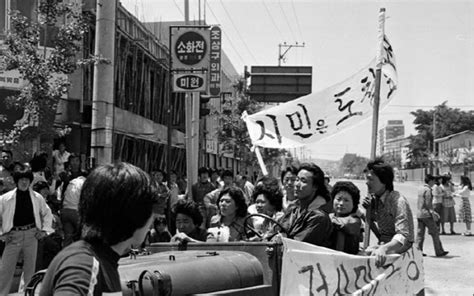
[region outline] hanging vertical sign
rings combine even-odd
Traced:
[[[209,79],[209,92],[211,96],[219,96],[221,91],[221,38],[222,32],[219,26],[213,26],[210,31],[210,56]]]

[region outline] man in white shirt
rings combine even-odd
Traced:
[[[66,152],[66,147],[64,143],[62,141],[58,146],[58,150],[54,150],[52,153],[53,163],[53,168],[57,169],[57,173],[59,173],[65,170],[65,163],[68,162],[68,157],[69,159],[70,154],[67,150]]]
[[[17,188],[6,193],[0,197],[0,216],[1,220],[0,239],[5,241],[5,247],[0,265],[0,295],[7,295],[10,291],[17,261],[20,253],[23,253],[24,261],[23,270],[25,283],[28,283],[35,271],[38,240],[53,232],[52,225],[53,217],[51,211],[43,197],[38,193],[34,192],[30,187],[33,177],[32,171],[22,167],[19,171],[14,174],[14,180]]]
[[[79,203],[82,187],[86,179],[84,176],[80,176],[70,181],[68,185],[64,194],[63,204],[63,208],[61,210],[61,221],[63,226],[64,236],[63,247],[67,246],[74,241],[79,229],[79,212],[78,214]]]

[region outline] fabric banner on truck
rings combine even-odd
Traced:
[[[387,261],[384,267],[379,268],[375,267],[375,257],[350,255],[345,253],[289,239],[283,238],[284,250],[282,268],[280,295],[406,295],[413,295],[424,289],[424,274],[422,254],[418,249],[412,248],[402,255],[388,255]]]
[[[253,145],[270,148],[291,148],[313,143],[359,123],[363,120],[372,116],[373,104],[375,89],[376,65],[374,59],[369,65],[344,81],[319,92],[302,97],[259,112],[251,115],[244,112],[242,118],[246,123]],[[386,106],[394,96],[397,85],[397,79],[395,61],[392,48],[386,38],[384,38],[383,60],[380,93],[380,109]]]

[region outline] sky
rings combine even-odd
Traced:
[[[296,44],[305,46],[290,49],[282,66],[313,66],[313,92],[319,91],[344,80],[368,64],[375,55],[377,44],[378,9],[385,7],[386,13],[385,32],[391,43],[396,58],[399,83],[397,93],[388,107],[380,111],[379,127],[383,127],[389,119],[403,120],[405,125],[405,137],[416,133],[413,123],[414,118],[409,112],[419,109],[429,110],[445,101],[448,106],[468,110],[474,110],[474,1],[443,0],[433,1],[412,1],[302,0],[190,0],[190,20],[199,20],[199,3],[201,3],[201,19],[205,18],[208,25],[219,24],[223,32],[223,48],[238,72],[242,74],[245,65],[250,67],[257,65],[274,66],[278,64],[278,43]],[[342,158],[345,153],[355,153],[369,158],[370,152],[372,120],[368,120],[331,137],[296,151],[299,156],[336,160]],[[120,0],[122,4],[142,21],[163,21],[184,20],[184,0]]]

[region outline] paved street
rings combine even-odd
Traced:
[[[474,237],[465,237],[461,235],[448,235],[440,236],[443,246],[449,253],[446,257],[440,258],[435,257],[431,238],[428,234],[425,236],[424,251],[428,256],[424,257],[425,279],[425,295],[474,295]],[[408,199],[414,215],[416,215],[416,201],[418,188],[423,184],[420,182],[412,182],[398,183],[395,183],[395,189],[399,191]],[[362,197],[366,195],[367,189],[363,180],[351,180],[360,188]],[[455,223],[455,231],[461,234],[465,229],[465,223]],[[474,196],[471,191],[471,206],[474,206]],[[460,203],[459,199],[456,199],[456,210]],[[338,180],[334,180],[330,183],[334,184]],[[376,242],[373,237],[370,242]],[[415,234],[416,232],[416,223],[415,225]]]

